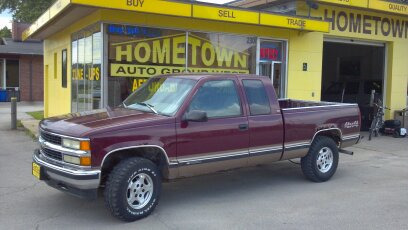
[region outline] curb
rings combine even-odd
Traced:
[[[23,127],[28,133],[31,136],[35,139],[37,139],[39,138],[39,134],[38,127],[40,121],[39,120],[31,119],[24,119],[26,120],[21,120],[21,123]]]

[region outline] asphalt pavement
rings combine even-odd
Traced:
[[[364,140],[361,144],[348,149],[355,152],[355,156],[341,155],[339,167],[334,177],[326,183],[313,183],[305,180],[299,166],[287,161],[249,168],[184,179],[164,184],[160,202],[153,214],[145,219],[131,223],[125,223],[113,218],[105,208],[102,197],[95,201],[88,201],[76,198],[58,191],[36,180],[31,174],[31,154],[38,144],[22,131],[9,131],[9,113],[0,104],[0,229],[179,229],[408,229],[408,138],[400,139],[389,137],[379,137],[370,142]]]

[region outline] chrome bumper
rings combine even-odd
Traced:
[[[52,164],[41,158],[39,150],[36,150],[33,155],[33,162],[41,166],[42,173],[44,174],[44,180],[50,185],[64,191],[70,192],[80,190],[95,190],[99,187],[101,174],[101,170],[89,169],[79,169],[69,168],[65,166]],[[77,193],[73,195],[78,195]]]

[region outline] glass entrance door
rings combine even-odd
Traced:
[[[261,62],[260,64],[259,75],[262,76],[266,76],[270,78],[271,80],[272,72],[272,67],[271,62]]]
[[[282,76],[282,62],[274,61],[270,62],[261,62],[260,64],[259,73],[261,76],[265,76],[269,77],[272,82],[278,98],[280,98],[284,95],[283,91]]]

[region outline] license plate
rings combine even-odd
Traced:
[[[33,162],[32,165],[32,173],[39,181],[41,177],[41,166],[40,166],[37,164]]]

